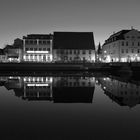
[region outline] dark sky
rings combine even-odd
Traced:
[[[132,25],[136,29],[140,30],[140,0],[1,0],[0,9],[0,47],[4,47],[5,44],[11,44],[15,38],[19,37],[20,38],[25,35],[32,33],[51,33],[54,31],[90,31],[94,32],[94,35],[96,46],[100,40],[102,44],[113,32],[114,31],[118,31],[122,29],[130,29]]]

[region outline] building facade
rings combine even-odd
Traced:
[[[95,60],[95,47],[93,33],[91,32],[54,32],[54,36],[53,51],[53,59],[54,61],[67,62],[94,62]]]
[[[132,30],[122,30],[116,33],[115,33],[108,38],[105,42],[102,47],[102,62],[135,62],[140,61],[140,33],[139,31],[135,29],[130,29]]]
[[[25,36],[23,38],[23,59],[24,61],[37,62],[52,62],[52,46],[53,36],[50,34],[32,34]]]

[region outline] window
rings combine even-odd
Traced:
[[[47,48],[47,51],[50,51],[50,48]]]
[[[91,50],[89,50],[89,54],[91,54]]]
[[[124,49],[122,49],[122,53],[124,53]]]
[[[140,53],[140,49],[138,49],[137,52]]]
[[[29,44],[29,41],[27,40],[25,40],[25,44]]]
[[[85,50],[83,50],[83,54],[86,54]]]
[[[128,46],[128,42],[126,42],[126,46]]]
[[[39,45],[42,45],[42,41],[40,39],[39,41]]]
[[[33,44],[35,42],[32,40],[30,40],[30,44]]]
[[[37,48],[34,48],[34,51],[37,51]]]
[[[133,52],[131,53],[134,53],[134,49],[130,50]]]
[[[70,54],[72,54],[72,50],[70,50]]]
[[[43,48],[43,51],[46,51],[46,48]]]
[[[50,41],[47,41],[47,44],[50,44]]]
[[[132,46],[134,46],[134,42],[132,42]]]
[[[138,46],[140,46],[140,42],[138,42]]]
[[[124,42],[122,42],[122,46],[124,46]]]
[[[74,54],[76,54],[76,50],[74,50]]]
[[[43,50],[41,49],[43,48],[39,48],[39,51]]]
[[[30,49],[27,48],[24,50],[28,51]]]
[[[42,45],[43,43],[45,46],[46,42],[47,41],[42,41]]]
[[[126,53],[128,53],[128,49],[126,49]]]

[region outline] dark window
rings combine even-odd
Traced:
[[[122,46],[124,46],[124,42],[122,42]]]
[[[128,53],[128,49],[126,49],[126,53]]]
[[[140,46],[140,42],[138,42],[138,46]]]
[[[43,50],[41,49],[43,48],[39,48],[39,51]]]
[[[122,49],[122,53],[124,53],[124,49]]]
[[[74,54],[76,54],[76,50],[74,50]]]
[[[132,48],[132,53],[134,53],[134,50]]]
[[[50,41],[47,41],[47,44],[50,44]]]
[[[39,40],[39,44],[41,45],[42,43],[43,42]]]
[[[89,54],[91,54],[91,50],[89,50]]]
[[[128,42],[126,42],[126,46],[128,46]]]
[[[134,42],[132,42],[132,46],[134,46]]]
[[[37,48],[34,48],[34,51],[37,51]]]
[[[46,51],[46,48],[43,48],[43,51]]]
[[[138,49],[137,52],[140,53],[140,49]]]
[[[47,48],[47,51],[50,51],[50,48]]]
[[[46,41],[43,41],[43,44],[46,44]]]
[[[83,54],[86,54],[85,50],[83,50]]]
[[[70,50],[70,54],[72,54],[72,50]]]
[[[27,40],[25,40],[25,44],[29,44],[29,41]]]
[[[28,51],[30,49],[27,48],[24,50]]]

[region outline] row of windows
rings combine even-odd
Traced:
[[[109,43],[117,40],[117,37],[113,37],[108,39],[104,42]],[[140,39],[140,36],[137,37],[133,36],[130,37],[130,36],[125,37],[128,39],[130,38],[135,39]]]
[[[131,44],[127,42],[125,43],[123,40],[122,45],[123,46],[127,45],[126,46],[130,45],[135,46],[135,45],[140,46],[140,42],[135,43],[137,42],[132,42]]]
[[[25,43],[27,45],[38,45],[36,44],[43,45],[50,45],[50,40],[39,40],[37,43],[37,40],[26,40]]]
[[[123,49],[122,48],[121,53],[140,53],[140,49],[136,49],[138,50],[131,49],[131,51],[127,49]]]
[[[126,36],[126,38],[132,38],[132,39],[136,38],[140,39],[140,36],[137,37],[133,36]]]
[[[50,51],[50,48],[28,48],[24,49],[27,51]]]
[[[87,50],[80,50],[82,51],[78,50],[64,50],[66,51],[62,50],[57,50],[57,53],[60,54],[80,54],[80,53],[84,54],[88,53],[91,54],[92,53],[91,50],[85,51]]]

